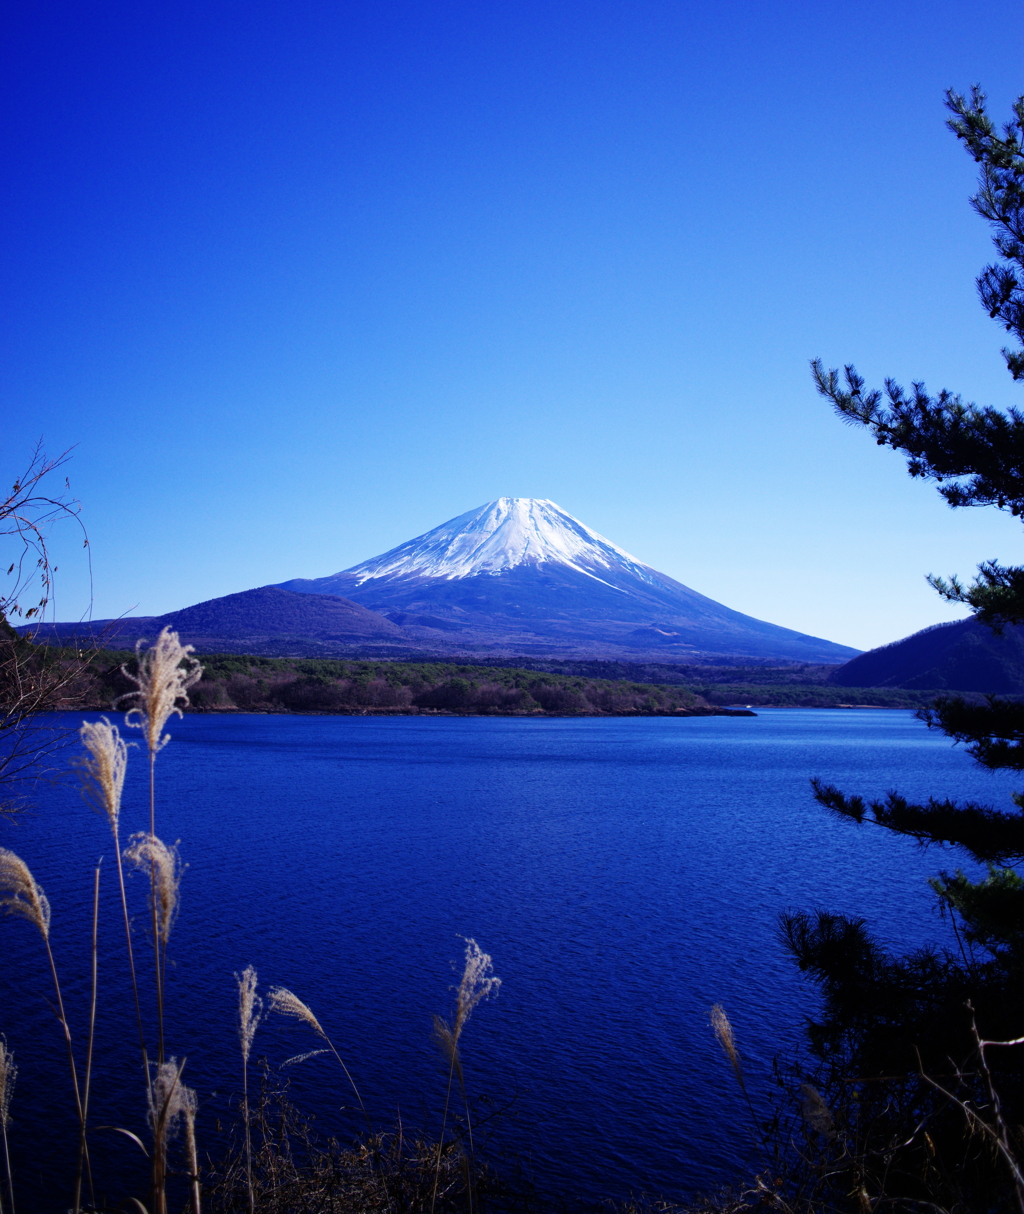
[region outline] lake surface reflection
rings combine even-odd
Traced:
[[[946,939],[925,880],[952,858],[831,819],[810,797],[808,777],[822,775],[853,792],[972,797],[1005,803],[1012,780],[983,771],[905,711],[764,710],[755,718],[548,719],[193,716],[171,723],[173,741],[159,757],[157,829],[188,861],[170,953],[168,1050],[188,1059],[185,1077],[200,1093],[200,1141],[210,1146],[240,1087],[233,972],[253,963],[263,986],[283,983],[312,1007],[342,1052],[375,1116],[392,1124],[399,1110],[407,1132],[437,1126],[446,1079],[431,1034],[432,1015],[449,1012],[466,936],[493,955],[501,997],[478,1007],[462,1038],[467,1081],[483,1112],[508,1106],[491,1127],[497,1148],[522,1155],[541,1187],[583,1197],[622,1197],[641,1190],[677,1198],[729,1180],[746,1149],[743,1108],[708,1024],[709,1005],[726,1005],[757,1100],[768,1090],[772,1056],[799,1045],[801,1021],[816,1001],[775,938],[779,911],[820,906],[866,917],[895,948]],[[35,813],[0,829],[0,841],[25,859],[53,902],[53,940],[77,1040],[85,1042],[91,868],[104,855],[95,1121],[145,1133],[145,1097],[136,1055],[109,831],[69,783],[42,790]],[[60,1208],[71,1150],[70,1095],[39,939],[24,920],[0,921],[0,1025],[21,1067],[10,1132],[24,1208]],[[323,1058],[289,1069],[294,1100],[316,1113],[319,1130],[346,1136],[359,1130],[348,1096]],[[260,1027],[253,1050],[274,1065],[317,1044],[303,1027],[278,1019]],[[119,1198],[137,1166],[129,1145],[96,1144],[100,1188]],[[146,827],[144,760],[132,751],[123,818],[124,834]],[[134,876],[128,891],[144,948],[145,878]]]

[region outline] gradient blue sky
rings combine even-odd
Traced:
[[[3,42],[2,476],[9,482],[40,435],[51,453],[76,444],[69,474],[93,543],[96,615],[157,613],[271,581],[331,574],[500,495],[549,497],[639,558],[737,610],[850,645],[871,647],[955,614],[925,586],[925,572],[969,573],[981,558],[1020,560],[1020,525],[991,511],[951,511],[892,454],[839,423],[811,388],[807,360],[854,361],[869,378],[921,379],[991,405],[1021,403],[999,355],[1003,335],[977,304],[973,278],[992,254],[986,227],[968,207],[975,167],[944,127],[943,89],[982,83],[999,118],[1024,88],[1024,10],[1019,3],[561,2],[74,4],[59,2],[8,7]],[[58,617],[75,618],[89,608],[84,563],[69,533],[53,535],[59,556]]]

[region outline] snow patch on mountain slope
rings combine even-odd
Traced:
[[[484,574],[493,574],[525,564],[538,565],[549,562],[569,567],[605,583],[601,570],[625,570],[649,582],[654,571],[547,499],[503,497],[451,520],[383,554],[344,571],[356,576],[358,585],[374,579],[418,576],[453,580]]]

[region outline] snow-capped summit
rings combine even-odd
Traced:
[[[714,654],[839,663],[857,651],[765,622],[725,607],[638,560],[547,499],[503,497],[459,516],[374,558],[327,577],[292,579],[277,586],[301,594],[341,596],[382,615],[430,652],[626,657],[643,654],[688,661]]]
[[[524,565],[559,564],[600,580],[600,571],[625,567],[635,575],[646,578],[649,568],[547,499],[502,497],[457,517],[393,549],[345,571],[360,586],[369,581],[383,578],[394,579],[414,576],[452,580],[497,573]]]

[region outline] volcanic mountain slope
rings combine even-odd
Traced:
[[[329,577],[284,581],[279,588],[301,593],[339,595],[385,615],[423,647],[444,647],[453,651],[558,655],[658,656],[662,661],[691,661],[719,655],[825,663],[842,663],[859,651],[774,625],[731,610],[644,564],[546,499],[501,498],[454,519],[382,555]]]
[[[293,593],[271,585],[214,599],[157,617],[138,617],[73,624],[45,624],[19,630],[33,634],[38,641],[86,642],[98,639],[109,647],[132,647],[140,637],[150,641],[165,625],[178,632],[183,642],[195,645],[199,652],[215,652],[294,655],[332,655],[352,652],[386,657],[405,653],[412,647],[402,628],[383,616],[357,604],[333,595],[313,596]]]

